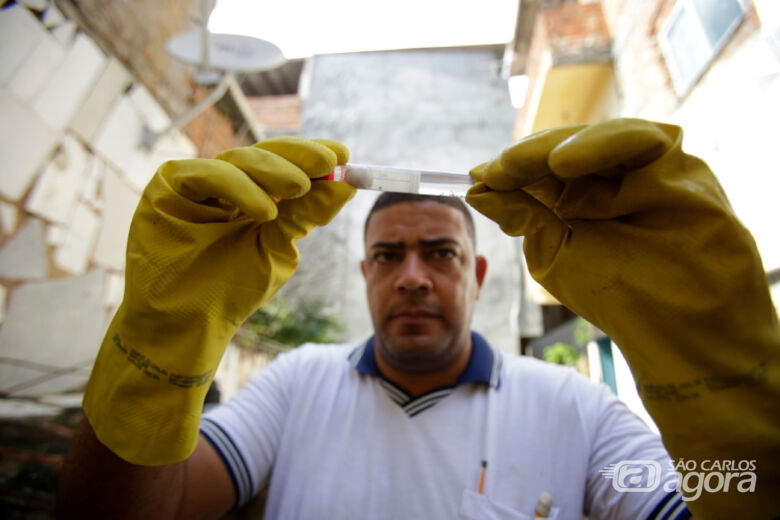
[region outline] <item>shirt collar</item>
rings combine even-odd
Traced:
[[[497,388],[500,384],[500,373],[501,355],[493,349],[481,335],[472,331],[471,335],[472,341],[472,351],[468,364],[454,386],[466,383],[476,383],[488,385]],[[374,335],[350,353],[349,358],[352,365],[359,373],[376,377],[382,377],[376,363],[374,352]]]

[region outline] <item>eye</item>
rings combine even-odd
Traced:
[[[456,253],[454,249],[448,248],[439,248],[432,251],[432,257],[435,259],[443,260],[447,259],[451,259],[455,257]]]
[[[398,253],[391,251],[375,251],[372,257],[375,262],[380,263],[387,263],[397,259]]]

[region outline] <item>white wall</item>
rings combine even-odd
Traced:
[[[39,397],[46,394],[79,389],[85,382],[109,319],[122,297],[125,243],[130,221],[144,185],[164,160],[194,156],[195,148],[178,132],[161,140],[150,152],[138,147],[144,125],[161,130],[170,120],[142,85],[138,85],[119,62],[106,54],[50,3],[39,2],[46,8],[41,19],[21,4],[0,10],[0,259],[0,391],[15,397]]]
[[[763,34],[757,31],[736,49],[723,53],[698,85],[670,117],[670,121],[683,127],[685,132],[684,149],[708,162],[723,186],[737,214],[753,235],[768,271],[780,268],[780,243],[777,226],[780,221],[780,162],[778,158],[778,122],[780,118],[780,58],[772,52]]]
[[[301,134],[305,137],[326,137],[343,141],[349,148],[354,162],[467,173],[470,168],[493,157],[510,144],[514,115],[505,81],[497,76],[500,54],[482,50],[449,50],[445,51],[395,51],[319,56],[315,57],[301,120]],[[329,227],[301,240],[302,262],[297,273],[285,288],[283,294],[326,299],[347,324],[347,341],[362,341],[372,332],[359,265],[363,255],[363,221],[377,194],[365,191],[358,195]],[[477,216],[478,250],[489,258],[488,275],[483,295],[475,312],[474,328],[485,334],[490,342],[501,350],[518,352],[517,316],[520,309],[520,272],[517,254],[518,240],[505,236],[494,223]]]

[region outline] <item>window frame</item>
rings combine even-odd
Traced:
[[[695,6],[693,0],[677,0],[656,36],[675,90],[679,98],[683,97],[693,88],[731,38],[744,19],[747,13],[747,7],[743,0],[734,0],[740,9],[740,15],[734,18],[721,35],[716,44],[712,45],[708,39],[704,21]],[[669,38],[670,33],[676,24],[683,16],[687,17],[695,32],[694,37],[701,49],[708,51],[707,56],[697,67],[687,79],[681,72],[677,58],[678,49]]]

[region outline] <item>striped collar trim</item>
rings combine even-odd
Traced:
[[[408,415],[413,416],[431,407],[448,395],[459,385],[469,383],[483,384],[497,389],[500,384],[501,355],[492,348],[480,334],[472,332],[472,353],[466,368],[454,385],[450,385],[432,390],[419,396],[412,396],[402,388],[383,377],[377,367],[374,352],[374,340],[373,336],[350,353],[349,358],[350,363],[359,373],[378,378],[380,384],[394,402],[404,409]]]

